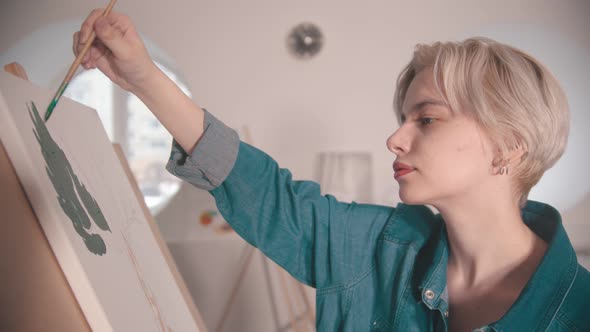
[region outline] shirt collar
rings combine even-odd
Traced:
[[[522,212],[523,221],[539,236],[548,243],[548,248],[540,264],[516,301],[505,315],[498,322],[489,325],[499,331],[506,330],[521,330],[540,331],[545,330],[556,314],[575,278],[578,266],[575,252],[563,226],[559,212],[549,205],[529,200]]]
[[[555,315],[574,279],[577,272],[577,262],[574,250],[563,227],[559,212],[549,205],[529,200],[522,210],[522,216],[525,224],[539,236],[548,243],[548,248],[540,264],[514,304],[500,320],[488,326],[496,331],[511,330],[544,330],[548,325]],[[448,308],[447,277],[448,245],[445,225],[440,215],[435,215],[436,221],[433,225],[437,230],[430,234],[430,238],[418,255],[414,272],[414,284],[417,295],[431,309],[437,309],[444,313]]]

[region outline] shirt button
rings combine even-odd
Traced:
[[[435,293],[431,290],[430,289],[426,290],[424,294],[427,299],[431,300],[435,297]]]
[[[447,317],[448,317],[449,313],[447,309],[444,313],[444,316]]]

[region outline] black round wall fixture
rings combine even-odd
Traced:
[[[302,59],[308,59],[318,54],[322,47],[324,42],[324,38],[322,32],[315,24],[307,22],[299,24],[292,29],[289,34],[287,40],[287,45],[290,52],[292,54],[296,57]]]

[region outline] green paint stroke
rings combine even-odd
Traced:
[[[89,251],[97,255],[102,255],[106,253],[106,245],[103,239],[99,234],[93,233],[89,233],[92,223],[88,215],[90,215],[95,224],[102,230],[111,232],[110,228],[98,204],[74,172],[72,167],[65,154],[51,136],[34,103],[31,101],[31,107],[27,106],[29,110],[29,114],[35,127],[33,131],[40,145],[42,153],[46,163],[46,171],[58,195],[57,198],[63,210],[70,219],[76,232],[80,235]],[[82,203],[86,209],[83,208]]]

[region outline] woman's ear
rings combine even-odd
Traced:
[[[519,143],[505,153],[503,153],[498,149],[494,158],[492,162],[492,173],[501,175],[508,174],[509,170],[517,166],[520,162],[527,152],[523,144]]]
[[[527,150],[522,143],[517,143],[513,148],[509,150],[507,158],[508,160],[508,164],[513,165],[518,165],[526,154]]]

